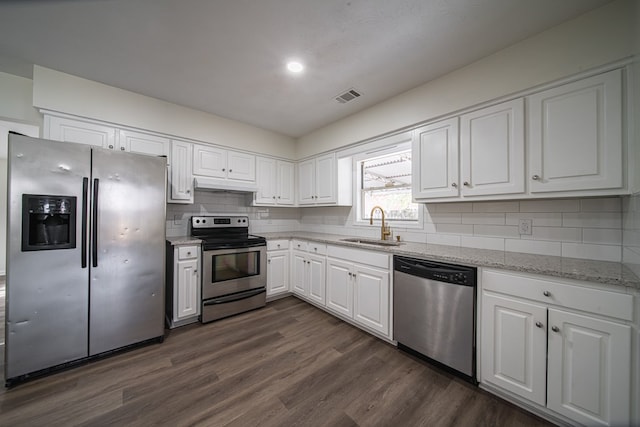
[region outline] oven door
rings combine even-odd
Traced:
[[[202,287],[202,296],[203,300],[266,286],[266,245],[244,248],[209,250],[203,251],[203,263],[204,269]]]

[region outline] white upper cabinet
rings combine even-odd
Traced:
[[[337,159],[336,153],[331,153],[303,161],[298,163],[298,204],[303,205],[335,205],[350,206],[352,203],[352,167],[350,158]]]
[[[294,196],[294,163],[262,157],[256,157],[256,171],[258,190],[255,194],[254,205],[292,205],[295,203]]]
[[[116,129],[110,126],[54,116],[45,115],[44,130],[44,138],[59,141],[78,143],[95,146],[108,149],[116,149]]]
[[[255,182],[256,176],[255,156],[250,154],[242,153],[223,149],[216,147],[198,144],[194,144],[193,155],[193,174],[208,177],[250,182]]]
[[[585,190],[612,189],[623,187],[622,104],[622,70],[615,70],[528,96],[529,162],[529,178],[531,193]]]
[[[171,156],[172,160],[169,177],[170,181],[168,186],[169,190],[168,203],[193,203],[194,199],[192,168],[192,154],[193,144],[188,142],[173,140],[171,143]]]
[[[459,196],[458,173],[458,146],[459,140],[458,117],[417,128],[413,133],[412,152],[412,191],[414,199],[422,199],[455,197]]]
[[[461,192],[462,196],[475,196],[501,194],[515,194],[524,193],[525,189],[524,176],[524,99],[518,99],[492,106],[465,114],[460,117],[460,158],[462,187]]]
[[[134,153],[158,156],[164,156],[169,158],[170,152],[170,139],[144,133],[127,130],[119,130],[119,141],[118,145],[120,150]]]
[[[170,157],[170,139],[147,133],[130,130],[119,129],[103,124],[63,117],[45,115],[45,128],[44,137],[53,140],[85,144],[108,149],[155,156],[163,156]]]
[[[414,131],[412,152],[414,161],[412,165],[413,183],[413,197],[418,200],[445,199],[458,199],[505,194],[520,194],[525,192],[524,173],[524,102],[522,98],[474,111],[460,116],[421,127]]]

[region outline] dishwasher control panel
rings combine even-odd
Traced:
[[[476,269],[472,267],[435,262],[425,260],[395,256],[394,259],[394,270],[421,277],[442,282],[470,286],[474,286],[476,282]]]

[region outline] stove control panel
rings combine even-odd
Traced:
[[[222,228],[236,227],[241,228],[249,228],[249,220],[247,216],[192,216],[190,223],[192,229]]]

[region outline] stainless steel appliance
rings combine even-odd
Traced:
[[[394,256],[394,337],[400,349],[416,352],[439,365],[476,384],[475,324],[476,320],[476,268],[404,257]]]
[[[193,216],[190,221],[191,235],[202,240],[203,273],[202,278],[202,302],[201,319],[203,323],[265,306],[266,302],[266,242],[265,238],[248,234],[250,220],[245,216]]]
[[[54,369],[148,340],[161,340],[164,335],[164,263],[166,176],[166,159],[112,151],[83,145],[35,139],[17,135],[10,135],[8,157],[8,196],[7,283],[5,377],[8,386]]]

